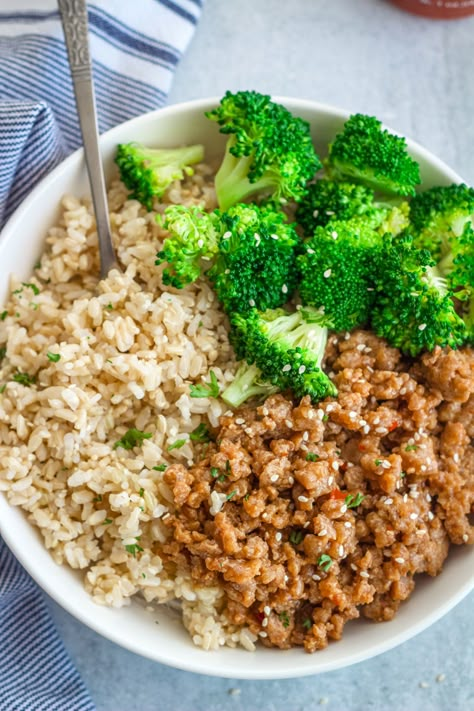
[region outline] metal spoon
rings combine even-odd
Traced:
[[[68,55],[84,149],[85,158],[91,190],[96,220],[99,243],[101,278],[105,278],[112,268],[120,270],[112,243],[105,183],[99,147],[99,142],[89,44],[87,6],[86,0],[58,0],[58,4]]]

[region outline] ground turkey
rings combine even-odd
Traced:
[[[169,562],[186,567],[199,585],[221,585],[226,595],[226,614],[234,624],[247,624],[265,645],[284,648],[302,644],[309,653],[325,647],[331,639],[340,639],[345,623],[361,614],[378,622],[392,619],[401,603],[414,591],[416,573],[439,574],[451,543],[474,543],[474,529],[468,520],[474,509],[474,351],[468,348],[457,351],[437,349],[413,363],[369,332],[357,331],[329,342],[326,366],[338,388],[339,396],[313,406],[307,397],[298,403],[281,394],[268,398],[264,404],[246,407],[222,417],[220,429],[196,466],[170,465],[164,477],[174,495],[175,509],[165,520],[172,534],[164,552]]]

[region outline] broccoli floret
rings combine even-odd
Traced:
[[[374,192],[362,185],[357,185],[347,182],[335,182],[324,178],[308,186],[307,194],[303,198],[296,212],[297,221],[303,228],[305,234],[312,235],[317,227],[324,227],[333,220],[346,220],[359,216],[366,216],[374,211]]]
[[[321,315],[316,309],[309,308],[290,313],[282,309],[271,310],[261,313],[255,309],[245,316],[234,313],[231,319],[231,339],[238,357],[245,360],[251,370],[250,376],[244,366],[239,371],[239,379],[231,384],[224,392],[222,397],[228,404],[236,406],[245,400],[254,383],[264,382],[280,390],[292,390],[294,395],[299,398],[308,395],[316,402],[328,396],[335,396],[338,390],[321,368],[327,341],[327,328],[322,324]]]
[[[408,202],[404,201],[397,205],[390,207],[386,212],[381,223],[377,227],[377,232],[381,235],[388,233],[395,237],[409,227],[410,205]]]
[[[165,211],[163,225],[170,233],[170,237],[164,240],[163,249],[157,254],[156,265],[166,262],[170,265],[164,269],[162,277],[164,284],[178,288],[182,288],[188,284],[193,282],[203,273],[203,269],[208,269],[212,260],[217,252],[221,226],[219,216],[215,213],[206,213],[197,207],[186,207],[178,205],[168,207]]]
[[[244,361],[240,365],[231,384],[225,390],[220,397],[229,405],[235,408],[240,406],[243,402],[252,397],[266,398],[275,393],[280,389],[271,383],[265,380],[260,369],[255,364],[249,365]]]
[[[461,236],[466,224],[474,225],[474,189],[463,184],[455,184],[445,187],[435,187],[419,194],[410,203],[410,220],[417,247],[429,249],[435,259],[440,259],[451,252],[451,238]]]
[[[121,180],[131,192],[130,197],[139,200],[148,210],[152,210],[154,198],[160,198],[173,181],[183,179],[184,175],[193,175],[193,170],[190,166],[202,161],[204,156],[204,149],[202,145],[197,145],[168,149],[153,149],[136,143],[118,144],[115,161],[119,169]]]
[[[437,269],[446,280],[456,299],[460,301],[459,313],[465,324],[466,330],[466,339],[470,344],[474,344],[474,231],[469,221],[465,226],[463,232],[459,237],[452,235],[448,242],[450,250],[438,264]]]
[[[244,313],[255,307],[261,310],[277,307],[287,302],[295,288],[297,279],[296,264],[296,247],[300,241],[293,225],[286,223],[286,216],[280,212],[274,212],[271,208],[240,204],[232,207],[226,212],[221,214],[221,235],[218,255],[208,274],[219,299],[228,313],[236,312]]]
[[[436,345],[458,347],[466,339],[466,329],[463,321],[456,312],[450,288],[446,280],[435,267],[435,263],[428,251],[416,248],[412,237],[407,232],[395,238],[386,236],[379,254],[377,267],[374,271],[376,288],[376,294],[371,317],[372,327],[377,336],[387,339],[390,344],[401,349],[406,354],[414,356],[424,350],[432,350]]]
[[[356,114],[351,116],[345,124],[343,132],[337,135],[330,147],[326,167],[330,178],[338,180],[349,180],[361,183],[383,193],[406,196],[415,195],[415,186],[420,183],[419,165],[408,155],[405,139],[383,130],[381,122],[376,118],[361,114]]]
[[[307,181],[312,178],[321,165],[312,145],[309,123],[293,115],[284,107],[271,101],[271,97],[252,91],[243,91],[233,94],[228,91],[217,108],[206,113],[207,117],[219,124],[221,133],[229,134],[224,158],[216,176],[215,185],[219,206],[225,210],[231,206],[259,193],[271,196],[276,201],[292,199],[298,201],[305,192]]]
[[[301,276],[299,286],[299,290],[302,302],[322,310],[326,316],[328,325],[337,330],[349,330],[367,322],[374,298],[373,277],[375,255],[380,248],[382,239],[376,232],[356,218],[346,222],[331,222],[326,228],[318,227],[315,232],[314,237],[306,241],[304,253],[299,256],[297,261]]]

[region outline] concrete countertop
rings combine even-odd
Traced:
[[[178,68],[169,103],[244,89],[255,89],[267,93],[311,99],[356,111],[372,113],[397,130],[422,143],[457,171],[468,182],[474,185],[474,84],[471,75],[474,19],[438,22],[413,17],[380,0],[207,0],[192,45]],[[448,615],[416,638],[379,657],[338,672],[296,680],[252,682],[210,678],[173,670],[136,656],[99,637],[52,603],[51,607],[57,626],[100,711],[302,711],[320,706],[331,711],[474,711],[474,598],[472,594]],[[209,653],[209,670],[214,661]]]

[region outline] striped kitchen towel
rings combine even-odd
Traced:
[[[41,178],[69,153],[80,145],[81,141],[59,16],[54,0],[2,0],[0,4],[0,226]],[[170,87],[174,70],[192,35],[200,13],[202,0],[95,0],[89,3],[89,19],[99,126],[101,132],[135,115],[163,105]],[[16,561],[0,538],[0,711],[92,711],[94,706],[54,627],[41,591]]]

